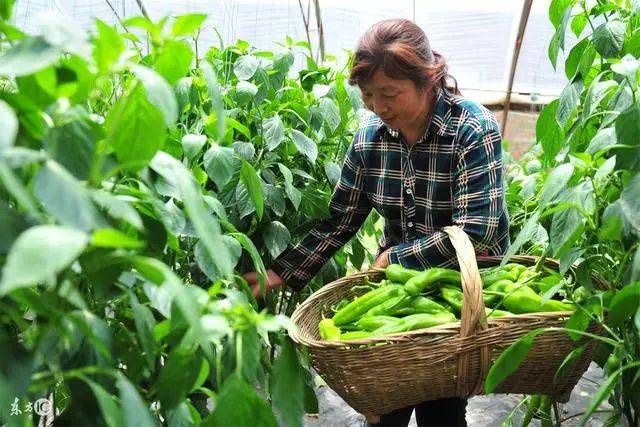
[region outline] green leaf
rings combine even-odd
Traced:
[[[226,130],[226,115],[224,105],[224,101],[220,92],[220,87],[218,83],[216,73],[209,63],[203,61],[201,67],[204,76],[207,83],[208,93],[211,100],[213,113],[216,119],[216,131],[215,136],[218,140],[222,138]]]
[[[197,236],[203,241],[211,257],[216,263],[217,267],[225,277],[231,277],[232,273],[231,258],[227,248],[222,244],[220,226],[217,218],[211,215],[205,203],[199,186],[180,161],[163,152],[159,152],[151,162],[151,167],[168,181],[174,183],[179,188],[186,211],[196,231]]]
[[[93,41],[93,57],[101,74],[107,74],[113,65],[117,62],[121,54],[126,50],[126,45],[124,40],[113,26],[107,24],[99,19],[96,19],[97,35]]]
[[[340,166],[333,162],[326,162],[325,165],[325,172],[330,183],[334,187],[340,179],[341,175],[341,170]]]
[[[245,185],[252,201],[256,209],[258,220],[261,220],[264,212],[264,199],[261,180],[252,165],[245,160],[242,160],[242,164],[240,178]]]
[[[567,373],[569,373],[568,368],[572,366],[573,362],[581,356],[585,350],[585,346],[580,346],[571,351],[565,358],[561,364],[558,368],[555,374],[553,379],[553,383],[557,383],[559,379],[563,377]]]
[[[272,411],[267,402],[260,398],[253,386],[250,385],[243,381],[235,372],[226,379],[219,393],[215,408],[212,414],[204,420],[203,426],[208,427],[228,427],[231,419],[233,424],[239,426],[268,427],[277,427],[278,424]]]
[[[618,74],[628,77],[631,82],[637,82],[637,73],[640,68],[640,62],[631,55],[628,54],[623,57],[619,63],[615,63],[611,65],[611,70]]]
[[[210,149],[204,154],[204,164],[206,173],[213,181],[216,185],[219,191],[223,189],[231,180],[238,160],[233,157],[233,149],[226,147],[221,147],[217,145],[212,145]]]
[[[156,325],[155,319],[150,309],[144,305],[140,304],[137,298],[133,292],[129,292],[129,297],[131,306],[134,316],[134,320],[137,333],[137,337],[141,345],[144,352],[144,356],[147,362],[147,367],[151,372],[155,371],[155,359],[157,351],[155,342],[153,338],[153,331]]]
[[[94,231],[91,238],[91,245],[96,247],[111,248],[140,249],[146,246],[144,242],[128,236],[117,229],[109,228],[104,229],[99,229]]]
[[[517,340],[501,353],[489,370],[485,384],[485,393],[492,393],[504,379],[517,370],[528,354],[532,346],[535,336],[543,332],[543,329],[537,329],[530,332]]]
[[[243,135],[248,139],[251,139],[252,137],[251,131],[245,125],[234,119],[230,117],[227,117],[227,122],[229,126]]]
[[[576,1],[577,0],[552,0],[549,7],[549,18],[554,27],[557,29],[560,24],[561,24],[563,16],[566,12],[568,8],[572,8]]]
[[[176,17],[174,22],[172,26],[171,32],[173,36],[183,36],[190,35],[198,30],[206,20],[207,14],[193,13],[191,14],[187,14],[181,15]]]
[[[154,65],[157,72],[166,79],[169,84],[173,86],[183,77],[188,73],[191,67],[194,56],[193,50],[186,41],[167,41],[162,47],[157,54],[156,60]]]
[[[132,383],[122,374],[118,374],[118,378],[116,384],[120,392],[120,399],[122,406],[124,419],[127,426],[150,427],[155,427],[156,424],[145,403]]]
[[[557,29],[554,35],[553,35],[551,40],[549,44],[547,53],[552,66],[555,72],[557,69],[557,60],[560,47],[559,45],[560,43],[559,39],[560,35]]]
[[[255,56],[249,55],[244,55],[239,57],[234,64],[233,69],[234,73],[239,80],[248,80],[252,78],[259,66],[259,60]]]
[[[166,127],[174,124],[178,116],[178,106],[173,91],[165,79],[157,73],[149,68],[137,65],[131,65],[131,69],[134,73],[141,81],[145,89],[148,101],[158,109],[162,113]]]
[[[0,58],[0,76],[16,76],[16,77],[28,75],[55,64],[59,59],[61,52],[60,48],[53,46],[49,43],[40,35],[35,37],[29,37],[19,41],[16,45],[9,47]]]
[[[630,281],[639,281],[640,279],[640,246],[636,250],[633,259],[631,268],[631,272]],[[638,317],[636,314],[636,321]]]
[[[562,147],[564,135],[556,119],[556,114],[558,109],[559,101],[554,99],[551,103],[544,107],[539,116],[536,123],[536,138],[542,147],[547,160],[552,160],[558,153]]]
[[[574,110],[576,109],[584,85],[582,79],[578,78],[572,81],[569,85],[565,87],[560,96],[558,106],[556,113],[556,119],[561,126],[564,126]]]
[[[266,146],[269,151],[271,151],[278,147],[284,139],[285,132],[283,123],[279,115],[276,113],[275,115],[262,121],[262,125]]]
[[[91,197],[96,204],[107,212],[112,217],[126,222],[139,230],[143,230],[143,225],[142,220],[135,208],[125,201],[104,190],[96,190],[91,193]]]
[[[255,212],[256,209],[247,189],[247,187],[244,182],[240,180],[236,185],[235,196],[235,204],[238,211],[239,218],[242,219],[251,214]]]
[[[108,393],[103,387],[87,378],[83,377],[82,379],[88,384],[95,396],[103,416],[104,421],[108,427],[124,427],[124,423],[123,416],[116,397]]]
[[[553,201],[560,191],[564,189],[572,176],[574,171],[574,166],[568,162],[555,168],[549,175],[546,180],[541,193],[539,204],[542,207]]]
[[[193,160],[204,146],[207,142],[207,138],[205,135],[191,134],[187,134],[182,137],[181,142],[184,151],[187,158]]]
[[[270,377],[271,383],[270,389],[274,408],[275,408],[281,425],[286,425],[292,427],[303,425],[304,407],[304,375],[293,344],[289,339],[284,338],[281,348],[281,352],[274,364],[273,368],[273,372]]]
[[[587,312],[583,309],[579,308],[574,312],[565,324],[565,328],[580,331],[586,331],[591,321],[591,319]],[[575,332],[567,332],[570,338],[574,341],[578,341],[581,337],[581,335]]]
[[[580,14],[573,17],[572,21],[570,26],[572,31],[576,37],[580,37],[581,34],[588,22],[587,18],[584,14]]]
[[[592,43],[599,54],[604,58],[608,58],[617,56],[621,50],[623,45],[626,28],[624,23],[619,20],[610,20],[597,27],[593,33],[592,38]]]
[[[18,237],[10,250],[2,271],[2,281],[0,281],[0,295],[5,295],[14,290],[20,288],[32,286],[44,281],[51,281],[55,279],[55,275],[68,267],[83,251],[90,238],[83,232],[67,227],[51,225],[42,225],[29,228]]]
[[[614,389],[617,385],[619,380],[621,371],[619,370],[611,375],[600,387],[594,396],[591,400],[587,409],[584,413],[580,423],[582,425],[586,425],[589,420],[591,416],[605,399],[612,393]]]
[[[290,49],[283,49],[283,50],[276,52],[273,61],[273,69],[278,71],[282,74],[286,75],[289,71],[294,62],[294,55]]]
[[[631,107],[627,109],[619,115],[615,122],[616,137],[619,144],[629,145],[634,146],[638,146],[638,139],[640,135],[640,102],[635,102]]]
[[[615,130],[613,127],[605,127],[607,128],[600,129],[592,139],[587,147],[586,152],[592,155],[599,151],[607,148],[610,146],[617,144],[617,138]]]
[[[610,307],[608,320],[610,325],[616,327],[622,327],[626,321],[631,321],[637,310],[640,305],[640,282],[635,282],[624,287],[616,293],[611,302]]]
[[[258,87],[252,83],[244,80],[242,80],[237,83],[236,88],[235,99],[237,103],[241,106],[245,105],[254,100],[256,95],[258,92]]]
[[[333,100],[329,98],[322,98],[320,101],[320,108],[325,122],[328,126],[332,133],[334,133],[341,123],[340,112],[338,108]]]
[[[14,208],[4,201],[0,201],[0,255],[5,255],[15,240],[29,225],[24,216]]]
[[[626,227],[631,228],[638,235],[640,235],[640,173],[638,173],[625,187],[622,192],[618,201],[616,202],[620,208],[620,213],[626,224]]]
[[[586,120],[595,110],[605,98],[614,92],[618,85],[615,81],[611,80],[605,80],[607,81],[592,83],[588,90],[582,114],[583,120]]]
[[[304,155],[309,158],[312,163],[315,163],[318,153],[318,149],[316,143],[300,131],[296,129],[292,129],[291,132],[293,141],[298,150]]]
[[[284,178],[285,182],[285,191],[295,208],[297,210],[301,202],[302,195],[298,189],[293,186],[293,176],[290,170],[284,165],[279,162],[278,166]]]
[[[3,130],[0,134],[0,152],[13,146],[18,130],[18,119],[10,106],[0,99],[0,126]]]
[[[257,249],[254,244],[245,234],[241,233],[230,233],[229,235],[235,238],[241,245],[249,254],[251,258],[254,265],[255,271],[257,271],[263,281],[266,276],[266,270],[264,264],[260,255]]]
[[[85,231],[89,231],[107,226],[106,222],[93,203],[86,188],[55,161],[49,159],[36,176],[34,183],[34,193],[45,209],[50,214],[62,224],[74,227]]]
[[[106,121],[107,133],[107,141],[113,148],[122,168],[135,171],[145,167],[163,145],[166,135],[163,114],[146,99],[141,90],[134,90],[130,95],[121,97],[109,113]]]
[[[224,278],[218,269],[206,250],[206,249],[200,240],[196,245],[194,251],[194,256],[199,268],[204,272],[211,281],[215,281]],[[242,254],[242,248],[237,240],[230,236],[224,235],[222,239],[230,254],[233,268],[236,266]]]
[[[579,69],[579,66],[584,54],[585,50],[590,46],[588,38],[585,38],[574,46],[571,50],[565,62],[565,73],[568,79],[571,80],[574,78]],[[583,80],[586,76],[582,75]]]
[[[243,159],[247,161],[252,161],[255,154],[255,148],[253,144],[249,142],[237,141],[232,144],[232,147],[236,155]]]
[[[14,6],[15,0],[2,0],[0,3],[0,15],[4,20],[9,21],[12,15],[13,8]]]
[[[193,388],[198,378],[203,362],[202,356],[199,352],[195,352],[191,349],[177,348],[172,351],[166,359],[165,364],[160,371],[157,384],[158,397],[164,410],[170,410],[174,408],[184,400]]]
[[[291,239],[290,231],[281,223],[277,221],[273,221],[265,229],[263,236],[267,248],[273,259],[276,259],[287,247]]]

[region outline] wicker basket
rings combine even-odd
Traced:
[[[308,348],[312,365],[332,389],[338,393],[348,404],[371,420],[396,409],[430,400],[451,397],[465,397],[484,393],[484,380],[491,364],[507,346],[530,331],[542,327],[563,327],[571,312],[536,313],[489,319],[485,318],[481,282],[478,267],[498,265],[503,257],[486,257],[476,260],[472,246],[466,234],[459,227],[444,227],[457,253],[461,273],[464,299],[460,322],[382,337],[354,340],[346,343],[324,341],[320,339],[317,326],[323,310],[344,298],[356,296],[351,287],[363,282],[365,278],[376,280],[383,278],[382,270],[358,273],[331,283],[319,290],[297,308],[292,317],[298,328],[291,336],[295,342]],[[553,396],[560,402],[567,402],[571,391],[588,366],[598,348],[596,340],[574,342],[562,331],[539,334],[528,356],[518,369],[497,387],[495,393],[544,394]],[[554,381],[556,371],[567,355],[575,348],[585,344],[585,351]],[[516,262],[532,266],[538,258],[518,256],[511,259]],[[588,330],[593,333],[603,333],[596,324],[592,324]],[[546,259],[547,266],[558,269],[558,262]],[[596,287],[607,287],[605,283],[594,277]]]

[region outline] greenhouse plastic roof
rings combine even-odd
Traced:
[[[360,35],[372,24],[379,20],[394,17],[403,17],[413,20],[425,30],[433,49],[443,54],[449,65],[450,73],[456,78],[463,94],[487,104],[502,102],[506,93],[512,57],[524,0],[500,1],[457,0],[453,1],[418,0],[369,0],[365,1],[333,0],[320,0],[326,52],[342,60],[346,57],[345,50],[353,50]],[[233,43],[238,39],[243,39],[260,49],[273,49],[289,35],[296,40],[307,40],[298,0],[143,0],[144,5],[152,19],[185,13],[201,12],[209,15],[199,42],[200,46],[219,45],[217,30],[225,43]],[[554,72],[547,55],[547,47],[554,30],[548,18],[549,0],[537,0],[533,3],[524,37],[514,80],[512,102],[544,102],[559,95],[567,80],[564,74],[562,52],[558,61],[558,70]],[[94,17],[113,24],[119,22],[111,6],[121,19],[141,14],[136,0],[18,0],[14,17],[15,25],[31,34],[38,31],[35,17],[45,11],[61,14],[86,29],[92,29]],[[310,22],[312,45],[317,46],[316,22],[312,4]],[[572,35],[567,35],[567,43],[570,47],[576,41]],[[300,0],[305,10],[310,0]]]

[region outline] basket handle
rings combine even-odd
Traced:
[[[487,324],[483,299],[483,286],[479,271],[473,246],[467,234],[459,226],[447,226],[442,229],[448,236],[456,252],[458,263],[460,268],[463,297],[461,315],[460,336],[463,340],[474,335],[476,331],[487,329]],[[478,394],[482,391],[484,379],[488,371],[490,362],[490,350],[488,346],[481,346],[480,351],[480,370],[475,384],[468,386],[468,378],[470,374],[470,357],[468,352],[461,353],[458,357],[457,366],[457,392],[459,396]]]

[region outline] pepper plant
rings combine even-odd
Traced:
[[[637,425],[640,419],[640,187],[640,95],[638,89],[640,61],[640,4],[635,1],[599,1],[553,0],[550,5],[549,17],[556,30],[549,46],[549,57],[553,67],[557,65],[559,51],[567,49],[565,72],[569,82],[559,97],[541,111],[536,127],[536,143],[534,149],[508,171],[507,198],[516,233],[508,255],[527,252],[559,259],[561,272],[574,271],[575,280],[566,290],[556,289],[579,304],[579,309],[568,321],[565,329],[575,341],[586,335],[602,343],[595,361],[605,369],[607,378],[582,416],[583,425],[607,398],[612,407],[606,424],[616,426],[624,417],[629,425]],[[516,368],[527,354],[535,335],[546,332],[542,328],[524,337],[503,353],[491,370],[487,383],[488,392]],[[610,289],[596,289],[592,282],[592,273],[608,281]],[[592,322],[598,323],[604,331],[602,336],[591,336],[586,330]],[[570,51],[564,41],[569,30],[579,39]],[[567,366],[585,350],[582,344],[566,359]],[[556,405],[556,423],[560,422]]]
[[[33,425],[39,420],[28,408],[37,399],[51,399],[59,422],[111,425],[225,425],[231,418],[240,424],[301,425],[304,412],[318,412],[305,355],[296,351],[283,332],[293,327],[288,317],[298,296],[285,293],[267,298],[268,311],[260,310],[240,273],[256,269],[262,276],[272,261],[327,212],[328,199],[361,104],[359,94],[345,84],[343,72],[315,64],[306,45],[287,40],[276,52],[254,50],[245,42],[211,48],[198,58],[193,47],[206,15],[192,14],[153,22],[139,16],[123,22],[124,32],[98,20],[89,35],[58,19],[43,19],[41,35],[29,36],[10,24],[12,2],[0,2],[0,266],[0,424]],[[360,267],[367,256],[361,242],[367,235],[360,234],[315,281],[315,287],[344,273],[347,266]],[[307,62],[297,76],[291,70],[296,54]]]

